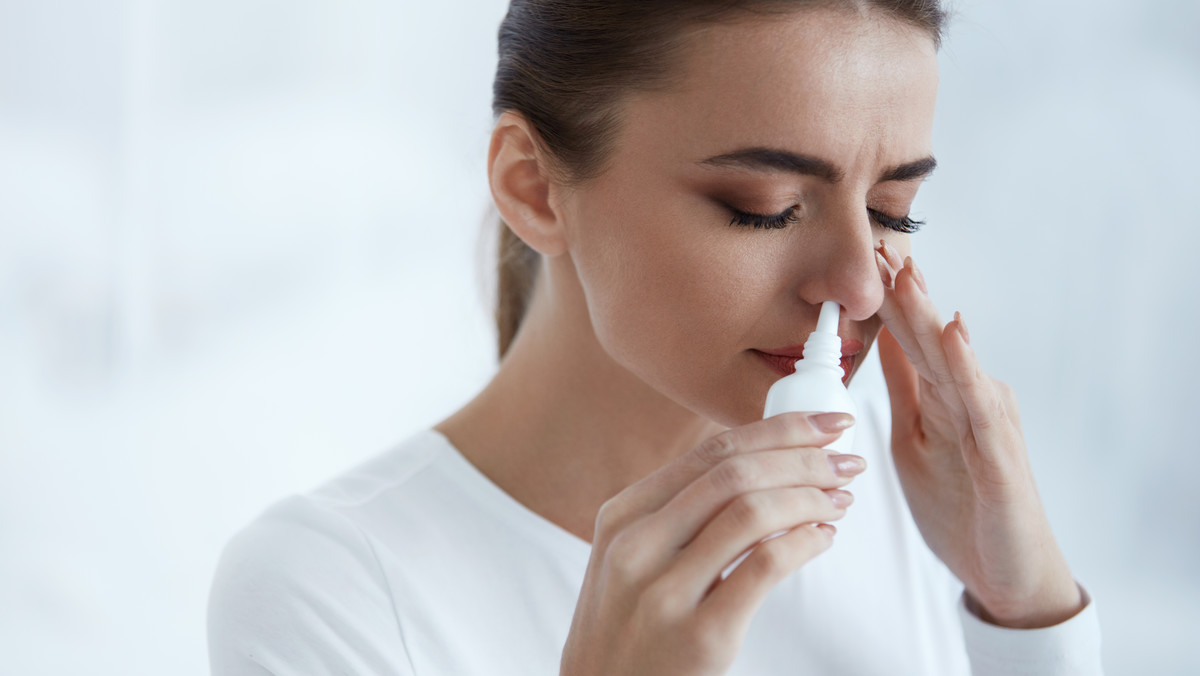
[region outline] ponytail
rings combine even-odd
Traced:
[[[530,247],[511,230],[501,217],[497,216],[496,220],[499,230],[498,263],[497,267],[498,277],[497,299],[495,316],[498,332],[498,356],[502,361],[518,330],[527,310],[540,264],[540,254]]]

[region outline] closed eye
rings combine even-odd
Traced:
[[[900,218],[895,218],[881,212],[871,209],[867,209],[870,216],[880,225],[897,232],[910,234],[919,231],[921,227],[925,224],[925,221],[916,221],[911,219],[910,215],[906,215]]]
[[[733,215],[728,225],[747,227],[758,229],[782,229],[799,222],[799,205],[795,205],[780,213],[776,214],[760,214],[742,211],[728,206]],[[918,231],[926,222],[913,220],[909,214],[899,218],[893,217],[873,209],[867,209],[868,213],[874,222],[881,226],[900,233],[911,234]]]
[[[734,216],[728,225],[768,229],[782,229],[791,224],[798,223],[800,219],[798,213],[800,205],[795,205],[778,214],[759,214],[741,211],[728,206]]]

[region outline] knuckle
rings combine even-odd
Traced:
[[[732,501],[727,509],[729,516],[737,527],[748,530],[757,527],[767,520],[769,511],[766,499],[756,493],[747,493],[739,496]]]
[[[1002,396],[998,396],[994,399],[992,410],[996,418],[1006,418],[1007,416],[1008,409],[1005,403],[1005,398]]]
[[[955,384],[959,387],[965,389],[974,389],[978,375],[978,373],[975,369],[968,372],[955,371],[953,377]]]
[[[671,623],[686,616],[686,600],[683,594],[669,579],[664,577],[658,580],[646,588],[639,598],[638,602],[639,610],[654,620],[656,624],[662,622]]]
[[[608,540],[618,529],[623,520],[623,509],[616,495],[603,503],[598,511],[594,527],[594,540]]]
[[[991,411],[989,415],[985,416],[974,422],[974,429],[971,431],[978,433],[985,433],[991,431],[997,427],[996,411]]]
[[[810,524],[820,521],[826,521],[840,519],[846,514],[846,509],[833,504],[832,493],[816,488],[803,488],[797,498],[797,512],[805,515],[802,522]]]
[[[791,568],[792,557],[785,546],[786,542],[779,542],[784,538],[775,538],[757,546],[754,559],[755,572],[770,579],[781,577]]]
[[[833,545],[833,534],[813,524],[802,528],[798,538],[792,542],[792,567],[798,567],[808,562]]]
[[[725,459],[711,471],[713,483],[720,488],[738,493],[751,489],[759,476],[753,462],[744,457]]]
[[[1002,400],[998,398],[991,402],[991,405],[986,407],[985,414],[981,416],[980,420],[974,421],[974,426],[978,432],[989,432],[996,429],[1002,429],[1004,425],[1008,422],[1008,412]]]
[[[811,413],[805,412],[790,411],[781,414],[779,416],[787,434],[787,441],[792,442],[812,436],[814,431],[813,426],[809,419]]]
[[[730,431],[725,431],[707,439],[697,447],[696,453],[704,463],[710,466],[715,465],[732,456],[736,453],[736,445]]]
[[[823,450],[805,451],[801,457],[802,469],[806,476],[800,478],[819,482],[820,484],[839,485],[849,482],[853,477],[842,477],[836,474],[829,458],[829,453]]]
[[[609,544],[604,554],[605,568],[614,579],[620,582],[629,583],[640,579],[643,571],[642,558],[643,548],[637,537],[637,530],[627,529],[616,535]]]
[[[822,489],[815,487],[803,487],[798,489],[799,498],[805,508],[812,510],[821,515],[828,513],[833,505],[831,494]]]

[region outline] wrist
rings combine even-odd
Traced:
[[[965,600],[968,609],[984,621],[1001,627],[1017,629],[1035,629],[1053,626],[1069,620],[1083,610],[1087,604],[1087,600],[1081,588],[1072,578],[1068,584],[1061,584],[1034,595],[1027,599],[1018,601],[1006,599],[983,602],[968,589]]]

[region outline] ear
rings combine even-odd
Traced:
[[[566,251],[566,239],[561,218],[552,200],[554,189],[548,164],[541,150],[535,142],[538,133],[522,116],[512,111],[504,111],[498,119],[491,135],[488,158],[488,179],[493,199],[501,216],[514,233],[533,249],[544,255],[554,256]]]

